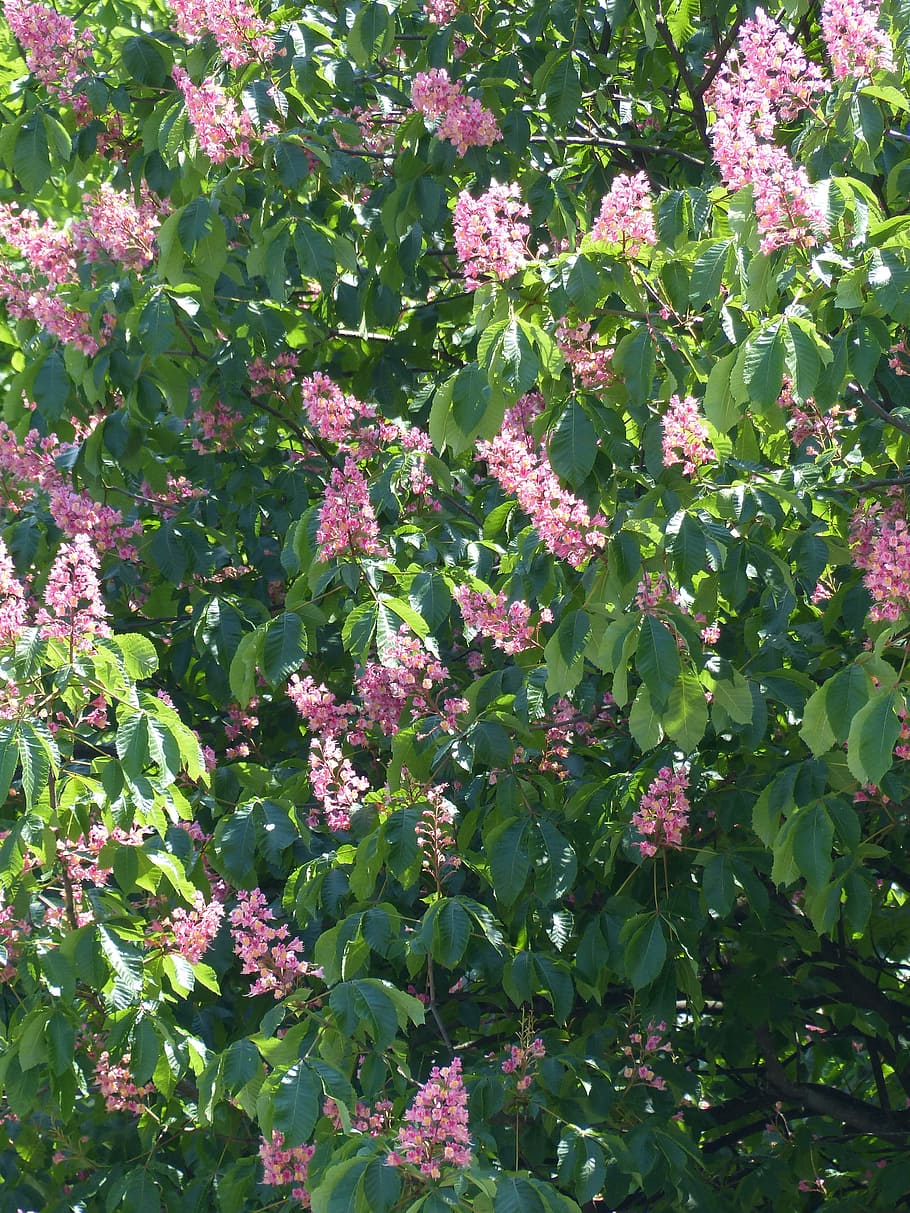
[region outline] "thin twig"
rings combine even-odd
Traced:
[[[875,400],[862,386],[856,383],[849,383],[848,388],[856,394],[865,406],[887,423],[904,433],[910,435],[910,423],[896,417]]]

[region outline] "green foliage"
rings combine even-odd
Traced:
[[[907,1201],[908,735],[907,717],[910,244],[905,9],[891,8],[895,69],[833,79],[816,9],[786,9],[830,86],[779,124],[773,138],[809,176],[826,230],[788,232],[769,242],[759,183],[728,191],[714,157],[712,80],[751,9],[695,3],[432,5],[396,1],[257,8],[268,36],[234,55],[214,4],[198,30],[159,0],[63,7],[91,43],[52,42],[76,75],[54,82],[5,23],[0,31],[0,377],[4,429],[0,439],[0,973],[0,1210],[248,1210],[309,1205],[318,1213],[675,1213],[679,1210],[895,1210]],[[511,271],[466,284],[454,208],[512,182],[526,232]],[[470,1159],[401,1159],[418,1090],[456,1056],[462,1064]],[[502,136],[463,148],[410,103],[417,73],[444,68]],[[656,241],[632,239],[628,204],[594,241],[591,231],[611,186],[645,173]],[[100,558],[101,619],[87,566],[53,609],[62,546],[84,532]],[[215,133],[186,100],[184,72],[226,111]],[[705,428],[674,447],[671,424],[689,397]]]

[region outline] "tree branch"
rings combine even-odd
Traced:
[[[866,407],[887,423],[904,433],[910,435],[910,424],[902,419],[893,415],[870,395],[860,384],[850,382],[848,389],[855,393]]]

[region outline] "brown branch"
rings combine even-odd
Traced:
[[[860,384],[850,382],[848,389],[855,393],[866,407],[887,423],[902,432],[910,435],[910,423],[892,414],[871,396]]]
[[[658,16],[655,21],[656,27],[674,62],[680,78],[684,84],[691,100],[693,121],[701,141],[709,150],[711,146],[707,134],[707,115],[699,86],[692,74],[679,47],[677,46],[663,17]]]

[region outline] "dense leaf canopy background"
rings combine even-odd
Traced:
[[[766,14],[807,63],[757,150],[801,169],[816,211],[806,223],[791,191],[773,223],[761,207],[770,176],[732,180],[718,152],[719,84],[741,78],[756,11],[714,0],[419,5],[412,0],[261,7],[262,33],[232,22],[243,6],[90,0],[59,12],[10,2],[0,29],[1,530],[10,558],[0,583],[0,814],[1,1210],[403,1210],[532,1213],[906,1208],[910,1203],[907,649],[910,573],[905,504],[910,426],[907,8],[792,4]],[[464,1080],[471,1160],[444,1159],[433,1175],[395,1156],[418,1089],[456,1057]],[[418,76],[444,70],[496,127],[483,145],[460,146],[411,102]],[[453,214],[492,188],[523,212],[500,220],[516,259],[498,274],[491,226],[473,244],[490,259],[470,281]],[[824,24],[842,9],[876,55],[837,72]],[[601,205],[644,173],[643,193],[610,221],[654,223],[645,240],[611,236]],[[678,839],[647,817],[663,779],[686,800]],[[702,444],[689,464],[667,439],[681,407]],[[70,607],[54,597],[69,552]],[[287,1173],[262,1168],[283,1147]]]

